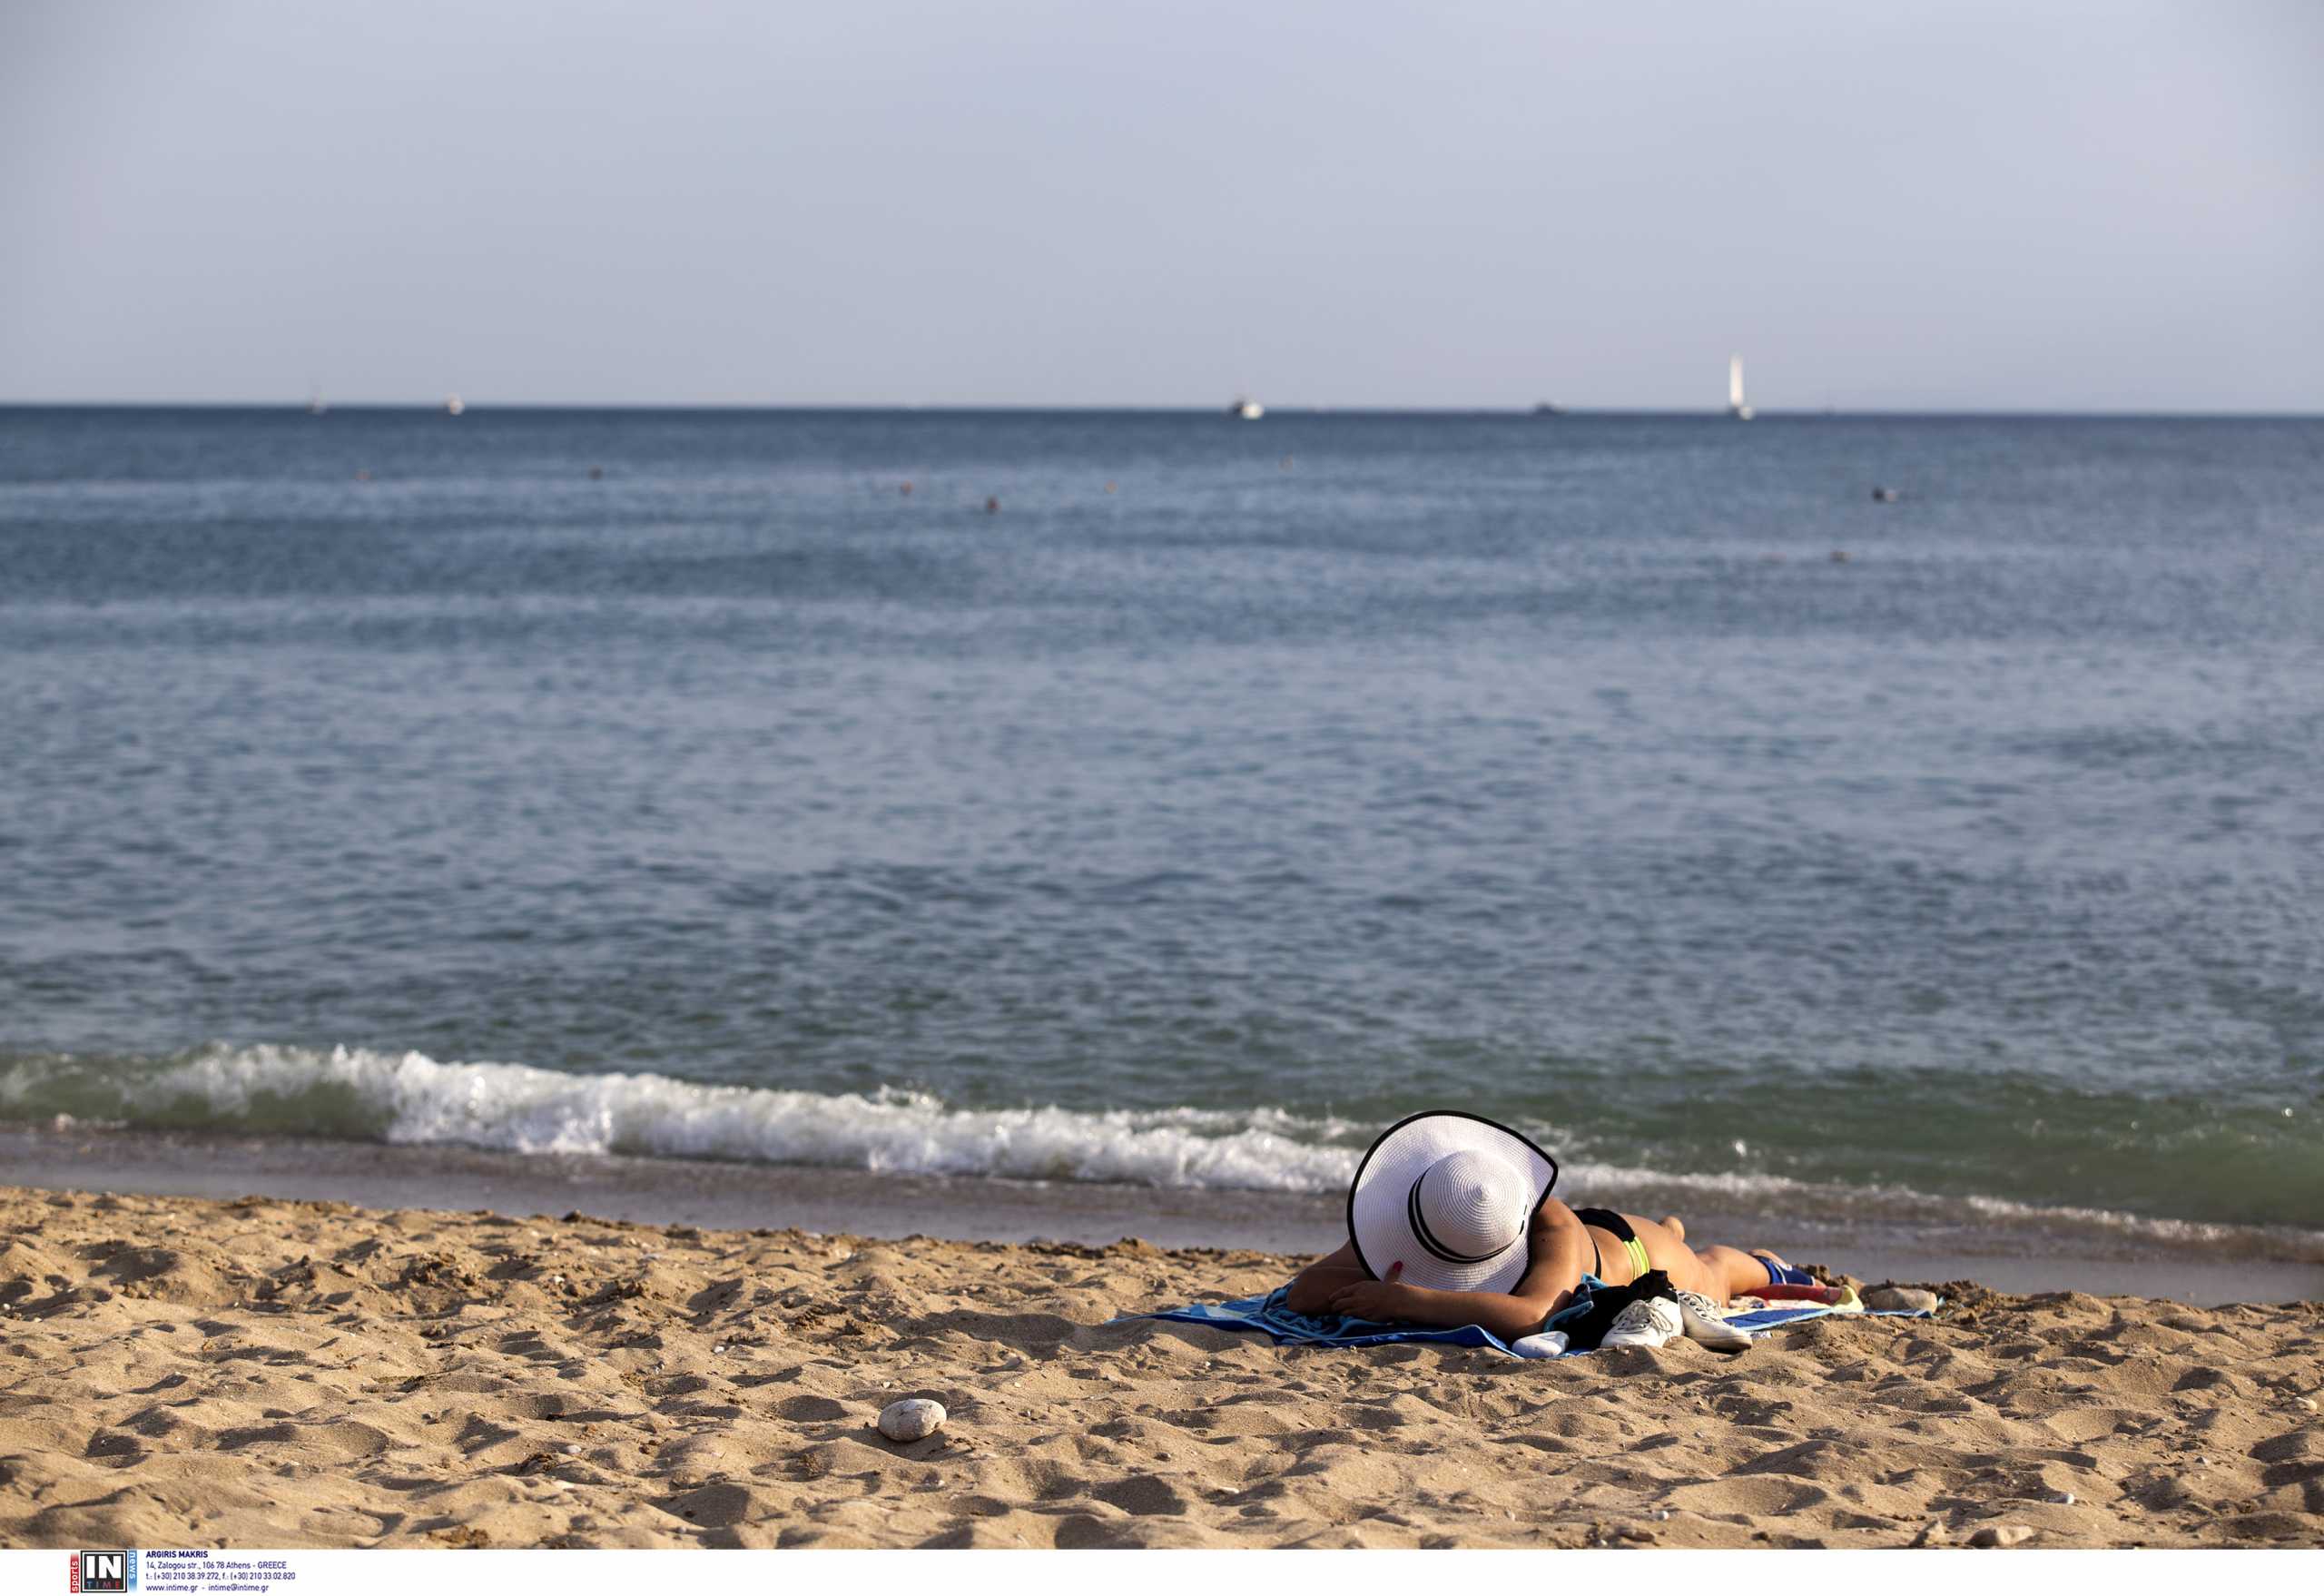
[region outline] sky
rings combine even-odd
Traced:
[[[2312,0],[1581,5],[1539,0],[848,0],[842,5],[508,0],[344,8],[299,0],[0,0],[0,401],[415,402],[635,404],[1223,405],[1246,392],[1274,406],[1718,408],[1736,350],[1760,409],[2324,411],[2324,5]]]

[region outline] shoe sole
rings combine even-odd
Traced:
[[[1687,1338],[1716,1351],[1728,1352],[1741,1352],[1750,1345],[1752,1338],[1746,1333],[1720,1323],[1704,1321],[1690,1315],[1686,1332]]]
[[[1654,1335],[1623,1335],[1610,1333],[1600,1343],[1600,1348],[1639,1347],[1658,1348],[1681,1337],[1674,1335],[1667,1335],[1659,1334]]]

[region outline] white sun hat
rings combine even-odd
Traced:
[[[1555,1183],[1557,1162],[1522,1135],[1480,1116],[1442,1109],[1409,1117],[1381,1134],[1365,1155],[1349,1191],[1348,1219],[1351,1240],[1368,1275],[1383,1280],[1401,1263],[1401,1283],[1443,1290],[1508,1292],[1521,1279],[1529,1260],[1527,1236],[1531,1217]]]

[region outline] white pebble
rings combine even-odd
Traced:
[[[940,1403],[926,1398],[907,1398],[889,1404],[880,1414],[877,1426],[885,1436],[898,1442],[916,1441],[934,1433],[947,1421],[947,1412]]]

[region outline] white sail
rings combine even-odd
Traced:
[[[1742,357],[1738,353],[1730,357],[1729,387],[1729,409],[1738,409],[1742,408],[1744,399]]]

